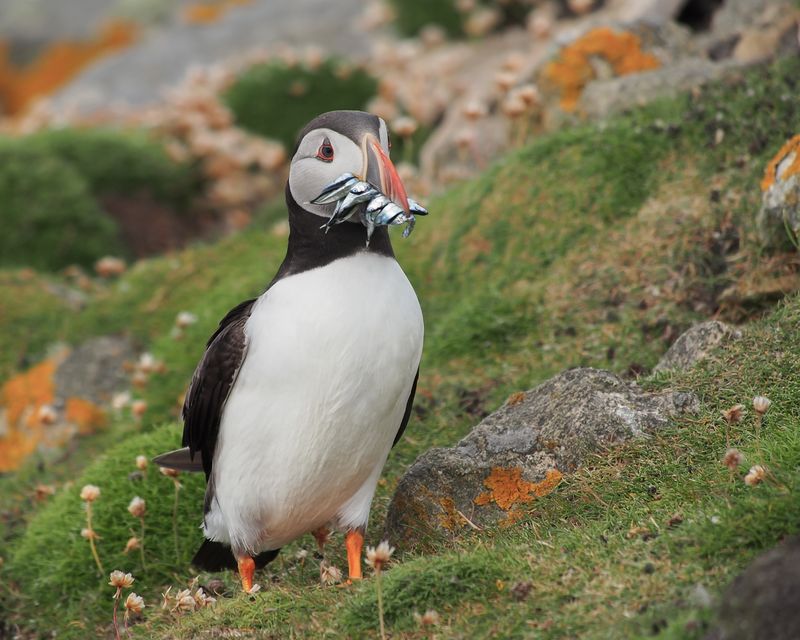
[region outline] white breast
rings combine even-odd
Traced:
[[[257,301],[246,326],[248,352],[222,417],[214,465],[215,500],[205,522],[207,536],[251,552],[280,546],[305,533],[332,520],[348,520],[347,525],[365,525],[374,487],[399,427],[422,350],[423,324],[418,299],[395,259],[361,253],[279,281]]]

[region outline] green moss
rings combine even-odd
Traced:
[[[0,264],[4,266],[28,266],[41,269],[56,269],[71,264],[90,265],[98,257],[107,253],[117,253],[121,249],[116,225],[101,212],[92,196],[89,186],[80,173],[68,164],[50,154],[28,146],[24,141],[2,140],[0,144],[0,224],[4,230],[0,237]]]
[[[162,145],[143,132],[102,129],[60,129],[44,131],[25,139],[26,144],[58,157],[82,175],[96,198],[115,195],[132,196],[144,193],[159,201],[181,207],[186,205],[192,193],[197,191],[198,177],[190,165],[176,163],[167,156]]]
[[[275,61],[254,66],[241,75],[226,93],[225,99],[239,125],[255,133],[278,140],[288,149],[293,149],[298,132],[308,122],[322,112],[341,109],[363,109],[369,99],[376,93],[377,82],[363,70],[354,68],[342,71],[344,64],[329,58],[315,69],[302,65],[288,66],[284,63]]]
[[[199,185],[197,175],[192,167],[172,162],[158,143],[141,133],[94,129],[65,129],[41,132],[25,138],[0,140],[0,221],[7,231],[0,242],[0,264],[7,266],[25,266],[53,270],[72,264],[89,266],[98,258],[106,254],[126,255],[128,250],[121,244],[117,224],[102,211],[105,198],[131,198],[146,196],[180,211],[186,208]]]
[[[455,6],[454,0],[418,0],[409,2],[404,0],[391,0],[391,4],[396,16],[394,24],[401,34],[409,37],[417,35],[422,28],[428,25],[436,25],[442,27],[450,37],[463,37],[463,31],[461,17]]]
[[[111,613],[111,589],[107,584],[109,571],[117,569],[132,573],[137,581],[135,589],[153,605],[160,588],[174,583],[176,573],[186,575],[190,558],[203,539],[198,527],[202,519],[203,474],[181,475],[177,517],[178,537],[178,555],[173,534],[174,489],[172,480],[162,475],[151,464],[142,480],[131,479],[137,454],[150,457],[180,445],[180,429],[170,423],[150,433],[129,438],[93,463],[74,484],[63,489],[44,510],[33,519],[20,543],[7,561],[3,582],[6,590],[22,589],[15,613],[32,629],[42,634],[56,628],[61,629],[60,638],[86,638],[87,629],[108,625]],[[86,514],[79,496],[81,486],[92,483],[100,487],[102,496],[93,504],[93,527],[101,538],[96,544],[105,573],[99,573],[92,558],[88,542],[80,536],[81,528],[86,527]],[[145,517],[145,569],[139,553],[123,554],[128,537],[140,534],[140,524],[126,511],[130,500],[137,495],[145,499],[147,510]]]
[[[450,38],[460,38],[465,36],[464,25],[466,16],[457,11],[455,0],[391,0],[391,4],[395,14],[394,25],[403,36],[410,37],[416,36],[425,27],[429,25],[436,25],[443,29]],[[497,25],[498,29],[511,25],[517,25],[524,24],[527,16],[531,9],[531,4],[523,0],[508,0],[504,1],[490,0],[480,0],[477,5],[494,9],[500,13],[500,19]]]
[[[469,554],[444,553],[432,559],[420,558],[397,566],[382,576],[385,621],[394,629],[412,628],[416,625],[412,613],[422,613],[429,609],[442,612],[450,610],[465,600],[481,599],[489,602],[498,592],[497,582],[507,574],[495,553],[484,549],[474,549]],[[375,630],[377,626],[377,595],[373,578],[368,587],[345,604],[339,618],[340,629],[346,630],[349,636]]]

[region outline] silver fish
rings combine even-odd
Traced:
[[[366,215],[371,216],[376,226],[383,226],[393,224],[402,224],[402,220],[399,222],[394,222],[400,217],[405,218],[404,212],[403,208],[391,201],[386,204],[378,211],[373,214],[368,211]]]
[[[428,210],[423,207],[418,203],[414,199],[408,198],[409,209],[411,214],[424,216],[428,214]]]
[[[319,195],[311,201],[311,204],[329,204],[341,199],[350,190],[352,186],[359,182],[357,178],[352,173],[344,173],[331,183],[327,185]]]
[[[407,224],[406,228],[403,232],[403,237],[408,237],[415,227],[415,215],[427,215],[428,211],[409,197],[408,202],[409,209],[408,213],[399,205],[394,202],[373,185],[357,178],[353,174],[345,173],[324,188],[321,194],[311,202],[315,204],[329,204],[336,202],[333,213],[322,227],[327,232],[333,226],[348,220],[357,212],[367,231],[367,247],[376,227],[382,226]],[[360,206],[365,203],[365,208]]]

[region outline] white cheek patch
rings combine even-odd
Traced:
[[[318,205],[310,204],[326,187],[344,173],[360,174],[363,164],[362,151],[352,140],[330,129],[319,129],[311,132],[304,137],[292,161],[289,178],[289,188],[294,199],[302,208],[316,215],[327,218],[332,214],[335,205]],[[316,157],[317,151],[327,136],[334,150],[334,159],[330,162],[324,162]]]

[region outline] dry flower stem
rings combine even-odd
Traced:
[[[142,566],[143,569],[146,569],[146,564],[144,551],[145,537],[145,523],[143,515],[140,519],[141,525],[141,531],[139,548]]]
[[[368,547],[366,552],[367,558],[367,564],[373,568],[376,576],[376,590],[378,606],[380,630],[382,640],[386,639],[384,616],[382,593],[382,569],[389,561],[395,549],[389,545],[387,541],[382,541],[376,548]]]
[[[91,534],[88,538],[92,555],[99,571],[102,575],[105,572],[99,557],[94,540],[95,536]],[[86,501],[87,527],[90,532],[94,532],[92,525],[92,505],[91,501]]]
[[[386,638],[382,595],[382,584],[381,575],[382,573],[380,569],[376,568],[376,588],[379,616],[380,634],[382,640],[386,640]]]
[[[173,528],[175,552],[176,556],[176,561],[180,562],[180,556],[178,538],[178,531],[177,518],[180,484],[177,478],[172,477],[175,490],[174,494],[173,515]]]
[[[116,589],[116,592],[114,596],[114,604],[112,618],[115,634],[115,640],[121,640],[120,635],[118,624],[117,615],[118,606],[121,593],[121,588],[119,585]]]

